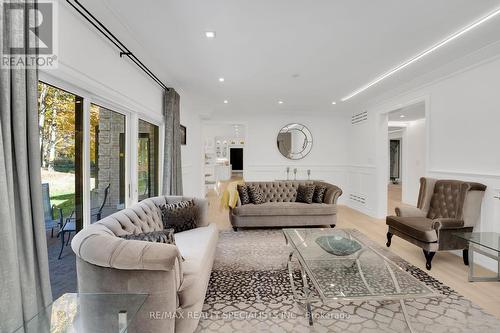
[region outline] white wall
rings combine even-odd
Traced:
[[[307,179],[307,169],[311,169],[311,178],[325,180],[343,188],[347,181],[348,149],[347,145],[349,116],[336,114],[314,115],[304,114],[300,115],[283,113],[277,114],[260,113],[248,115],[230,114],[220,114],[212,116],[211,121],[223,121],[242,124],[246,127],[246,137],[244,157],[244,179],[249,180],[262,181],[280,179],[286,179],[286,167],[298,169],[297,179]],[[276,142],[277,134],[283,126],[294,122],[303,124],[310,129],[313,137],[313,147],[309,155],[301,160],[295,161],[289,160],[282,156],[278,150]],[[290,170],[290,177],[293,178],[293,172]],[[344,195],[341,200],[346,200]]]
[[[161,88],[127,59],[119,57],[119,51],[64,1],[59,1],[58,29],[59,45],[58,61],[59,65],[57,69],[46,70],[45,73],[70,83],[95,95],[119,105],[127,109],[161,121],[162,100],[163,92]]]
[[[500,100],[498,96],[500,81],[500,59],[496,58],[448,77],[442,80],[366,108],[369,112],[369,119],[367,123],[353,132],[351,149],[355,151],[351,158],[351,162],[374,167],[373,174],[365,180],[365,188],[376,186],[375,190],[366,192],[372,205],[365,212],[378,217],[383,217],[386,212],[386,186],[377,179],[384,178],[387,158],[387,134],[381,132],[387,119],[386,112],[422,100],[426,101],[426,135],[428,139],[426,174],[431,177],[462,179],[484,183],[488,188],[483,202],[481,223],[475,230],[500,232],[500,200],[494,198],[500,191],[500,152],[498,148],[500,117]],[[355,186],[350,183],[350,189]]]
[[[418,198],[418,193],[420,185],[420,178],[426,175],[426,134],[425,119],[421,119],[415,121],[409,122],[408,126],[405,131],[405,136],[403,140],[403,156],[404,182],[402,188],[402,201],[409,204],[416,205]]]
[[[131,113],[130,121],[136,121],[139,117],[159,125],[163,123],[162,113],[163,105],[163,90],[134,64],[125,58],[119,58],[119,51],[78,14],[65,1],[59,1],[58,27],[59,41],[58,68],[44,71],[40,73],[40,78],[53,84],[77,93],[84,91],[86,96],[91,96],[93,101],[116,111]],[[198,195],[202,194],[200,185],[201,171],[194,166],[201,162],[201,153],[199,148],[201,144],[199,115],[187,105],[180,90],[181,100],[181,123],[188,128],[187,145],[182,147],[183,183],[185,195]],[[162,175],[160,172],[160,184]],[[162,148],[162,137],[160,145]]]
[[[203,154],[202,150],[203,144],[201,121],[199,114],[188,107],[182,107],[183,100],[181,95],[181,113],[180,120],[182,125],[186,126],[187,130],[187,134],[186,145],[181,146],[183,183],[183,192],[185,196],[193,196],[198,197],[202,196],[204,192],[203,180],[203,171],[202,166],[204,162]]]

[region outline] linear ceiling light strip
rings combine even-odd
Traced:
[[[68,4],[72,7],[93,26],[114,45],[120,50],[120,57],[126,56],[160,86],[165,90],[170,90],[156,75],[133,54],[121,41],[90,12],[77,0],[69,1],[71,0],[66,0]]]
[[[389,71],[362,87],[358,89],[341,99],[342,101],[346,101],[380,82],[385,79],[391,76],[397,72],[405,68],[415,62],[461,36],[482,24],[486,22],[500,14],[500,8],[493,12],[448,37],[426,50]]]

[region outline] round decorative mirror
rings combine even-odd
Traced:
[[[277,139],[277,145],[278,149],[283,156],[289,159],[294,160],[298,160],[303,158],[308,155],[312,148],[313,142],[312,134],[307,127],[301,124],[293,123],[287,125],[282,128],[278,134]]]

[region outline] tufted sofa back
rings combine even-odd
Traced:
[[[472,186],[468,183],[456,180],[437,180],[434,186],[433,193],[431,198],[429,211],[427,217],[431,219],[445,218],[458,219],[462,219],[464,205],[466,196],[471,187]]]
[[[121,236],[127,234],[136,234],[154,231],[162,230],[163,228],[160,206],[167,203],[173,203],[185,200],[189,200],[193,198],[172,196],[168,197],[164,196],[160,196],[146,199],[127,208],[117,212],[95,223],[106,227],[116,236]],[[204,200],[195,198],[195,203],[203,211],[200,215],[201,225],[206,225],[206,204]]]
[[[295,202],[297,195],[297,190],[300,185],[311,185],[315,183],[312,181],[272,181],[270,182],[246,182],[247,185],[254,185],[263,191],[267,202]]]
[[[173,203],[193,199],[199,210],[198,227],[208,226],[207,216],[208,204],[205,199],[192,198],[176,196],[160,196],[146,199],[84,228],[74,236],[71,245],[73,250],[77,256],[87,262],[98,266],[122,269],[132,269],[143,268],[168,270],[174,265],[179,256],[177,248],[173,245],[130,240],[126,240],[117,236],[161,230],[163,226],[159,206],[166,203]]]

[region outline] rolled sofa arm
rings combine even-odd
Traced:
[[[179,278],[179,283],[182,283],[182,258],[176,245],[158,243],[135,240],[127,240],[114,236],[112,232],[105,226],[100,224],[95,224],[84,229],[75,235],[71,243],[72,248],[74,252],[78,257],[87,262],[98,266],[126,270],[143,270],[166,271],[176,270]]]
[[[416,207],[412,206],[404,206],[400,207],[396,207],[395,210],[397,216],[400,217],[425,217],[426,215],[424,211]]]
[[[343,191],[337,186],[329,183],[323,182],[315,182],[315,185],[321,185],[326,186],[327,189],[324,198],[323,203],[328,204],[337,204],[337,202],[338,198],[342,195]]]

